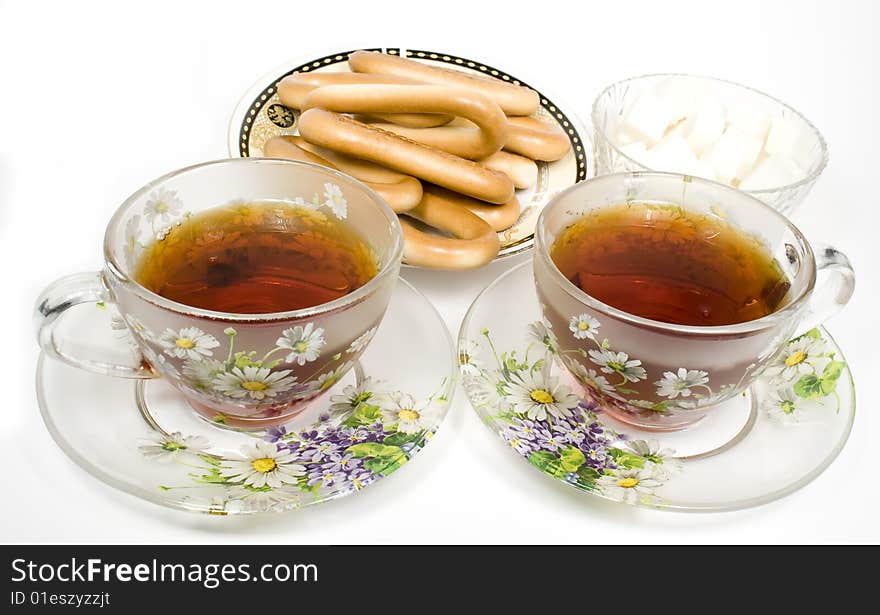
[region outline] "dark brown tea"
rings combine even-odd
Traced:
[[[646,203],[628,203],[593,210],[561,233],[552,246],[550,255],[559,270],[584,292],[607,304],[637,316],[673,324],[713,326],[739,323],[763,317],[777,310],[785,300],[791,284],[764,244],[715,217],[687,211],[677,206]]]
[[[170,230],[164,238],[147,247],[138,264],[134,278],[145,287],[164,297],[189,306],[217,311],[252,314],[280,312],[314,306],[339,298],[361,287],[377,273],[377,265],[368,245],[353,228],[333,216],[291,204],[274,201],[236,203],[207,210],[192,216]]]

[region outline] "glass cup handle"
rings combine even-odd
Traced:
[[[827,320],[839,312],[849,301],[855,289],[855,276],[853,268],[847,256],[832,246],[817,243],[814,247],[817,274],[817,281],[807,309],[798,326],[796,337],[821,325]]]
[[[153,378],[157,376],[146,363],[126,365],[114,362],[108,362],[76,356],[76,353],[66,349],[75,341],[75,332],[61,330],[58,326],[62,319],[60,317],[70,308],[85,303],[113,303],[111,295],[104,283],[100,272],[90,272],[70,275],[62,278],[49,285],[38,298],[35,305],[34,318],[39,345],[46,354],[76,367],[99,374],[119,377],[141,379]],[[117,344],[121,346],[126,342],[119,340]]]

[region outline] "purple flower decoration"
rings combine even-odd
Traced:
[[[268,429],[266,435],[264,439],[269,442],[277,442],[283,438],[287,433],[286,427],[282,425],[278,428],[272,427]]]
[[[534,441],[536,438],[536,431],[539,425],[534,421],[532,420],[515,417],[510,428],[509,428],[514,435],[519,438],[526,441]]]
[[[607,452],[603,444],[594,441],[592,442],[584,442],[579,448],[584,455],[585,459],[585,464],[596,469],[601,469],[606,467],[607,456]]]
[[[555,419],[552,428],[553,433],[557,435],[562,441],[576,445],[583,441],[587,437],[577,424],[567,420]]]
[[[345,474],[340,472],[336,472],[331,469],[324,467],[331,464],[324,464],[314,468],[309,472],[307,484],[310,486],[318,485],[324,487],[333,486],[345,481]]]
[[[329,439],[324,439],[319,441],[314,442],[301,451],[300,455],[303,459],[314,462],[319,462],[327,459],[340,452],[341,448],[339,444],[335,443]]]
[[[316,441],[320,438],[319,434],[317,430],[303,430],[299,435],[300,440],[304,442]]]
[[[330,471],[334,473],[343,474],[349,473],[361,466],[362,462],[360,459],[354,457],[351,453],[344,454],[346,455],[336,454],[331,455],[329,461],[321,466],[322,469]]]
[[[557,433],[555,433],[544,427],[538,427],[536,430],[536,437],[535,441],[539,448],[553,452],[556,452],[558,449],[567,444],[567,436]]]
[[[583,414],[585,419],[590,420],[589,414],[599,414],[602,410],[601,406],[592,398],[584,398],[579,402],[579,407]]]
[[[359,467],[348,475],[348,482],[351,487],[356,490],[359,490],[371,483],[378,478],[375,474]]]
[[[377,429],[376,424],[370,426],[346,427],[340,428],[333,431],[332,439],[344,448],[356,444],[364,442],[381,442],[384,438],[384,432],[380,422]]]

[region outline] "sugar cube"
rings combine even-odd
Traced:
[[[755,163],[762,149],[763,143],[760,139],[742,132],[733,126],[729,126],[725,131],[720,139],[705,152],[701,159],[713,167],[717,179],[725,183],[731,183],[735,179],[740,179],[747,175]]]
[[[778,154],[789,154],[793,152],[797,146],[801,138],[802,129],[800,120],[796,118],[784,117],[774,118],[771,124],[765,145],[765,149],[769,155]]]
[[[656,96],[663,101],[674,113],[672,117],[673,123],[693,115],[702,99],[711,95],[706,85],[701,80],[680,76],[665,79],[654,86],[653,90]]]
[[[648,149],[645,143],[641,141],[637,141],[621,146],[620,145],[619,150],[631,159],[638,163],[651,168],[649,162]]]
[[[688,141],[678,134],[665,136],[658,144],[648,150],[649,159],[652,167],[658,170],[671,172],[688,173],[696,166],[698,160]]]
[[[701,99],[689,122],[689,130],[687,138],[692,148],[697,155],[701,155],[722,136],[726,125],[726,116],[724,107],[713,95]]]
[[[675,111],[668,106],[665,101],[659,98],[650,90],[641,94],[633,103],[625,115],[622,127],[629,135],[644,141],[649,144],[653,144],[661,140],[668,126],[675,122]]]
[[[779,117],[772,121],[767,137],[764,148],[768,155],[778,154],[787,156],[804,168],[810,167],[813,150],[817,145],[817,141],[807,124],[799,118],[791,117]]]
[[[781,187],[796,182],[805,177],[805,173],[790,157],[779,154],[773,154],[761,160],[747,176],[740,183],[739,188],[743,190],[761,190]]]
[[[727,122],[728,126],[733,126],[742,132],[758,138],[763,142],[767,136],[770,127],[771,121],[769,114],[752,106],[743,104],[739,104],[728,107],[727,114]]]

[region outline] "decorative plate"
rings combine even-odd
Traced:
[[[777,359],[783,363],[807,342],[815,350],[802,369],[782,369],[775,377],[761,377],[744,395],[722,404],[693,427],[677,432],[648,432],[630,426],[610,418],[556,359],[552,339],[572,332],[550,330],[542,320],[529,261],[501,275],[478,296],[466,315],[459,337],[459,365],[465,391],[481,419],[513,452],[542,472],[587,493],[623,503],[681,511],[715,511],[745,508],[778,499],[804,486],[821,473],[840,453],[851,431],[855,410],[854,385],[842,351],[824,329],[817,329],[789,342],[793,351]],[[535,405],[535,392],[540,393],[541,406]]]
[[[402,56],[437,65],[490,76],[534,89],[540,94],[541,107],[534,117],[557,123],[569,137],[572,147],[568,155],[561,160],[550,163],[538,162],[538,179],[536,185],[526,190],[518,190],[517,194],[523,210],[517,224],[499,234],[502,246],[498,258],[522,252],[532,247],[535,226],[541,209],[555,193],[577,182],[592,176],[594,172],[593,156],[588,134],[578,119],[559,102],[531,84],[484,63],[443,53],[409,49],[376,47],[367,50]],[[299,112],[281,104],[276,92],[277,84],[282,78],[297,72],[348,72],[347,58],[354,50],[348,50],[305,61],[290,61],[262,78],[247,91],[233,113],[228,136],[229,154],[234,157],[262,156],[262,146],[270,138],[279,135],[296,134]]]
[[[162,380],[133,381],[91,374],[43,356],[37,371],[37,391],[42,416],[53,438],[72,460],[103,482],[151,502],[178,509],[221,515],[290,510],[355,493],[403,467],[429,442],[447,412],[455,377],[454,348],[444,323],[428,300],[402,278],[396,287],[384,319],[369,346],[351,371],[289,424],[261,432],[244,432],[210,422],[196,414],[176,391]],[[83,305],[77,308],[82,325],[93,327],[95,336],[114,334],[110,310]],[[406,362],[405,370],[388,356]]]

